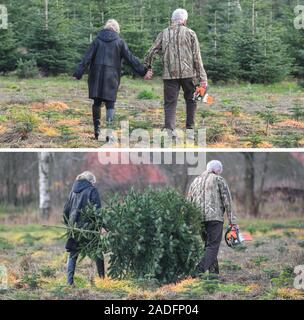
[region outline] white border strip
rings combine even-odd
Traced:
[[[248,152],[259,153],[304,153],[304,148],[281,148],[277,149],[261,148],[254,149],[250,148],[237,148],[233,149],[229,148],[171,148],[108,148],[77,148],[79,149],[71,148],[46,148],[42,149],[40,148],[36,148],[12,149],[6,148],[4,149],[0,149],[0,153],[36,153],[43,152],[66,153],[107,153],[111,152],[122,153],[126,152],[129,153],[135,152],[140,153],[169,153],[167,152],[178,153],[192,152],[199,153],[238,153],[243,152],[250,153]]]

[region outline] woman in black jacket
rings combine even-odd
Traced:
[[[96,182],[95,176],[91,173],[87,171],[79,175],[76,179],[71,192],[67,201],[64,207],[64,220],[65,224],[73,225],[76,224],[78,228],[82,228],[80,215],[83,209],[84,209],[90,204],[96,207],[96,209],[101,209],[101,203],[100,196],[97,189],[93,186]],[[75,240],[70,238],[67,243],[66,246],[67,251],[70,253],[68,261],[67,272],[67,281],[68,285],[74,285],[74,275],[77,261],[78,257],[77,244]],[[105,274],[104,265],[104,260],[99,257],[96,261],[97,269],[99,277],[104,278]],[[105,235],[106,234],[106,230],[102,229],[100,234]]]
[[[104,102],[107,110],[106,119],[108,126],[113,122],[118,89],[120,84],[122,62],[123,58],[139,75],[148,79],[152,76],[152,71],[147,70],[140,62],[130,51],[124,40],[119,36],[120,30],[118,22],[112,19],[107,22],[104,28],[99,33],[96,39],[93,41],[79,65],[73,76],[80,81],[87,67],[89,67],[89,77],[88,81],[89,89],[89,98],[95,100],[92,108],[95,137],[98,140],[100,132],[101,106]],[[112,137],[107,137],[108,142]]]

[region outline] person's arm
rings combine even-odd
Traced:
[[[147,54],[145,58],[144,63],[147,69],[151,69],[152,67],[155,56],[162,48],[163,31],[158,36],[154,44],[150,49]]]
[[[98,191],[97,188],[94,188],[91,193],[90,196],[90,203],[95,206],[96,206],[96,209],[100,209],[102,205],[101,204],[101,199]]]
[[[193,58],[194,62],[194,66],[196,73],[198,79],[201,84],[203,82],[207,84],[208,77],[203,65],[201,54],[200,45],[196,34],[194,33],[193,32],[192,46]]]
[[[91,193],[90,196],[90,200],[91,204],[95,205],[97,209],[101,209],[102,205],[100,195],[97,189],[98,188],[94,188]],[[101,231],[101,235],[105,236],[108,231],[108,230],[105,224],[103,224],[102,227]]]
[[[193,194],[192,196],[193,189],[192,191],[193,187],[193,182],[190,186],[189,190],[188,191],[186,199],[191,202],[193,202]]]
[[[70,213],[71,207],[71,195],[70,193],[69,197],[64,206],[63,215],[64,224],[67,225],[68,225]]]
[[[92,188],[89,192],[88,197],[88,204],[83,208],[79,211],[80,216],[80,220],[77,224],[77,226],[78,228],[87,229],[90,223],[90,219],[81,217],[81,215],[86,209],[87,208],[92,206],[94,208],[98,210],[101,208],[101,202],[99,194],[97,189],[96,188]]]
[[[141,63],[138,58],[133,55],[129,49],[125,41],[123,39],[122,50],[122,56],[125,60],[133,69],[133,70],[141,76],[143,77],[145,76],[147,72],[147,68],[142,64]]]
[[[235,214],[233,208],[232,199],[230,191],[228,185],[225,180],[221,177],[219,177],[218,182],[221,198],[223,205],[225,209],[225,214],[226,212],[229,222],[229,224],[235,224],[237,223]]]
[[[85,72],[85,71],[87,68],[91,63],[95,55],[96,48],[96,44],[95,41],[91,43],[91,44],[87,50],[83,58],[79,64],[73,75],[76,79],[80,80]]]

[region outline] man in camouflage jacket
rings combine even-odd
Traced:
[[[203,273],[209,270],[210,273],[219,274],[219,269],[217,257],[222,237],[223,231],[224,215],[226,214],[230,224],[235,225],[236,223],[236,218],[233,209],[231,195],[229,188],[224,178],[219,175],[222,173],[222,164],[218,161],[212,161],[207,164],[207,169],[201,176],[197,177],[191,185],[188,194],[188,199],[193,202],[194,202],[201,208],[204,225],[204,229],[202,233],[202,237],[205,244],[205,253],[203,258],[197,266],[198,272]]]
[[[201,56],[199,41],[195,32],[186,27],[188,16],[187,10],[181,9],[177,9],[172,16],[172,25],[161,32],[158,36],[154,44],[146,56],[145,61],[145,65],[148,69],[152,68],[153,61],[156,54],[159,53],[163,56],[163,70],[165,110],[165,128],[173,133],[176,127],[176,110],[180,87],[183,89],[187,108],[187,114],[186,129],[193,129],[195,122],[196,102],[192,99],[197,85],[207,86],[207,75],[204,68]]]

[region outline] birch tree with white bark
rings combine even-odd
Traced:
[[[45,219],[48,219],[50,215],[51,209],[50,178],[50,168],[52,160],[52,154],[49,152],[42,152],[38,154],[39,164],[39,202],[40,216]]]

